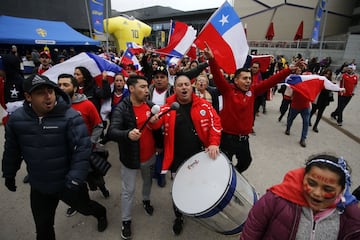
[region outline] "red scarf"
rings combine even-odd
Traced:
[[[297,204],[301,206],[305,206],[308,207],[308,204],[303,195],[303,181],[305,170],[304,168],[300,168],[288,172],[285,176],[282,183],[272,186],[269,190],[275,194],[289,201]]]

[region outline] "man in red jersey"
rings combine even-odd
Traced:
[[[155,162],[155,140],[151,129],[147,127],[142,128],[151,114],[152,102],[146,102],[149,94],[148,83],[146,77],[137,75],[131,75],[127,80],[127,84],[131,95],[121,101],[113,110],[108,133],[109,139],[118,142],[121,170],[122,181],[121,200],[122,228],[121,237],[124,239],[131,239],[131,222],[132,218],[131,211],[132,206],[135,196],[136,177],[138,169],[140,169],[143,182],[142,189],[143,207],[148,215],[153,215],[154,207],[150,203],[150,197],[152,182],[153,170],[153,166]]]
[[[345,108],[350,101],[352,97],[354,94],[354,90],[358,82],[358,77],[355,73],[356,67],[353,63],[346,68],[346,72],[342,74],[340,82],[340,87],[345,88],[345,92],[339,92],[338,97],[338,105],[335,111],[331,113],[331,117],[336,120],[337,120],[337,124],[338,126],[342,126],[343,118],[343,112]]]
[[[216,86],[223,97],[223,108],[220,112],[221,122],[223,129],[220,148],[227,156],[231,161],[234,154],[237,159],[237,163],[235,167],[240,174],[249,167],[252,160],[249,143],[249,135],[252,131],[254,116],[254,105],[255,97],[260,95],[272,87],[277,83],[285,79],[296,67],[292,67],[281,71],[277,74],[272,76],[256,85],[252,85],[252,80],[251,71],[246,68],[237,69],[234,75],[234,83],[229,83],[225,78],[221,71],[219,66],[211,50],[208,46],[204,52],[209,62],[210,69]]]

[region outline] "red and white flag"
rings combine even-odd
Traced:
[[[137,57],[133,51],[132,52],[131,48],[127,48],[120,60],[120,64],[124,66],[133,65],[135,66],[136,70],[141,70],[142,68],[140,63]]]
[[[145,52],[143,48],[143,46],[141,46],[134,42],[127,42],[126,45],[127,45],[127,49],[128,49],[133,53],[131,54],[136,54],[134,55],[138,54],[143,53]]]
[[[87,53],[83,52],[61,63],[55,65],[51,68],[42,74],[46,76],[51,80],[57,83],[57,79],[59,75],[63,73],[67,73],[73,75],[74,73],[75,67],[80,66],[87,68],[95,79],[96,83],[100,86],[102,85],[102,72],[105,71],[107,72],[108,78],[112,84],[114,75],[119,72],[121,72],[121,67],[112,62],[92,53]]]
[[[333,83],[325,77],[324,76],[314,75],[297,75],[291,74],[285,79],[285,83],[289,85],[293,90],[298,92],[302,95],[308,99],[313,102],[317,96],[321,91],[324,88],[331,91],[340,91],[344,89],[342,88],[341,88],[337,85]]]
[[[92,53],[87,53],[83,52],[61,63],[57,64],[42,74],[46,76],[51,80],[57,83],[57,79],[59,75],[63,73],[67,73],[73,75],[75,67],[82,66],[88,69],[95,80],[98,86],[102,86],[102,72],[105,71],[107,72],[107,78],[112,85],[114,78],[115,74],[121,72],[121,67],[112,62]],[[111,110],[111,99],[110,99],[103,102],[102,104],[100,113],[102,117],[102,119],[106,119]]]
[[[254,62],[258,62],[260,65],[260,70],[261,72],[265,72],[267,71],[271,61],[272,55],[250,55],[251,57],[251,66]]]
[[[249,49],[244,29],[239,17],[233,7],[226,1],[210,18],[203,28],[194,42],[198,48],[203,49],[206,47],[205,42],[208,44],[221,68],[227,73],[234,73],[236,69],[243,67],[243,66],[246,61]]]
[[[182,58],[192,45],[196,37],[196,35],[197,31],[191,26],[189,26],[185,23],[176,21],[172,21],[171,23],[171,27],[169,33],[169,41],[167,46],[163,48],[155,50],[155,52],[159,53],[159,54],[168,56],[170,58],[174,57],[178,58]]]

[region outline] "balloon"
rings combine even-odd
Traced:
[[[131,17],[125,15],[106,19],[104,21],[104,31],[114,35],[117,42],[117,50],[126,50],[126,42],[134,42],[139,45],[143,45],[143,38],[149,36],[152,30],[150,26],[138,20],[131,16]]]

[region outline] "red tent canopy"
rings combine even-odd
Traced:
[[[268,28],[265,38],[268,40],[272,40],[275,35],[274,31],[274,27],[273,22],[271,22]]]
[[[301,23],[299,25],[293,40],[295,41],[300,40],[304,39],[303,38],[303,21],[301,21]]]

